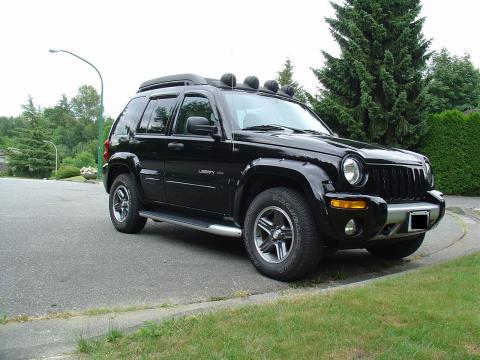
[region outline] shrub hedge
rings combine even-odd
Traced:
[[[81,175],[80,174],[80,169],[76,167],[68,165],[67,165],[60,167],[55,175],[56,180],[77,176]]]
[[[86,151],[82,151],[73,158],[71,157],[67,157],[61,162],[65,165],[68,165],[79,168],[86,167],[96,167],[96,165],[94,157],[91,153]]]
[[[480,113],[472,113],[467,115],[457,110],[451,110],[436,114],[430,115],[428,121],[429,131],[424,138],[421,147],[421,152],[430,158],[435,175],[436,188],[441,191],[448,194],[471,195],[480,195]]]

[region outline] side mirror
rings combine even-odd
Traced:
[[[218,130],[217,126],[211,125],[207,118],[201,117],[192,116],[187,119],[187,123],[186,125],[188,133],[196,135],[209,135],[216,139],[216,135]]]

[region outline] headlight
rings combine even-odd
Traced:
[[[433,187],[434,183],[433,173],[431,167],[431,166],[427,161],[424,166],[425,176],[426,180],[429,185]]]
[[[352,185],[354,186],[358,185],[362,182],[363,178],[363,170],[361,165],[359,161],[352,157],[349,157],[344,159],[342,166],[345,179]]]

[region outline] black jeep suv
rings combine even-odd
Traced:
[[[217,80],[190,74],[182,74],[154,79],[143,83],[115,122],[105,145],[103,176],[105,188],[109,195],[109,210],[113,224],[120,232],[135,233],[142,229],[148,219],[176,224],[223,236],[243,237],[246,249],[253,264],[261,273],[278,280],[293,280],[304,276],[317,265],[325,249],[366,248],[374,255],[391,259],[403,258],[415,252],[423,242],[426,231],[436,226],[444,214],[445,204],[441,192],[435,191],[431,167],[426,157],[409,151],[381,147],[338,137],[306,106],[293,99],[293,89],[287,86],[280,89],[276,81],[267,81],[262,88],[256,76],[247,77],[241,85],[232,74],[226,74]]]

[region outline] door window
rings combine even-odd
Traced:
[[[187,95],[184,99],[175,124],[173,133],[180,135],[193,135],[188,132],[187,127],[187,119],[192,116],[199,117],[203,117],[209,120],[210,124],[213,125],[217,122],[213,110],[209,101],[206,97],[199,95]]]
[[[150,100],[145,111],[144,112],[141,120],[138,127],[137,132],[138,133],[146,133],[149,121],[150,121],[151,115],[156,104],[156,100]]]
[[[176,97],[167,97],[163,98],[156,99],[155,104],[152,108],[152,112],[151,112],[147,130],[147,133],[165,134],[169,118],[170,118],[172,111],[176,101]]]

